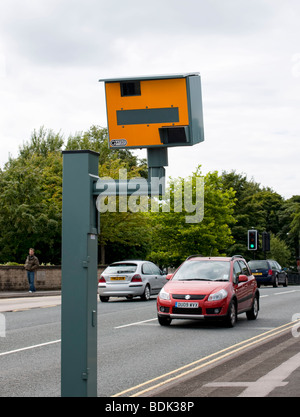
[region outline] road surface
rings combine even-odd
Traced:
[[[235,328],[231,329],[205,322],[173,320],[171,327],[161,327],[156,320],[156,301],[154,296],[150,301],[115,299],[107,303],[98,303],[98,397],[161,396],[183,395],[202,396],[216,396],[230,392],[234,397],[251,388],[251,382],[256,382],[299,352],[300,338],[296,337],[298,329],[292,322],[295,318],[300,318],[300,286],[290,286],[286,288],[261,287],[260,291],[261,295],[261,307],[257,321],[248,321],[245,314],[240,316]],[[0,396],[51,397],[60,395],[60,296],[42,297],[38,302],[28,297],[23,301],[0,299],[0,313],[5,322],[5,337],[0,337]],[[178,388],[181,381],[192,381],[197,381],[197,388],[190,386],[189,391],[184,392]],[[272,364],[268,364],[265,374],[262,367],[268,357],[263,346],[272,349]],[[265,396],[279,395],[279,390],[287,390],[287,384],[273,387]],[[230,374],[229,369],[230,362],[239,366],[240,374]],[[288,378],[293,378],[300,368],[293,363]],[[255,363],[255,357],[262,354],[264,359]],[[238,387],[235,383],[240,383],[242,378],[243,385]],[[280,351],[285,352],[284,357],[280,357]],[[257,373],[250,375],[251,368]]]

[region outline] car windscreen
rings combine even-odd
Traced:
[[[249,261],[248,264],[251,270],[262,269],[269,269],[267,261],[263,260],[252,260],[254,261]]]
[[[190,280],[195,281],[229,281],[230,273],[230,263],[227,261],[212,261],[209,260],[205,261],[188,261],[183,264],[175,274],[171,280],[186,281]]]
[[[104,274],[116,274],[129,273],[133,273],[135,272],[137,268],[137,264],[131,263],[120,263],[118,264],[113,264],[107,267],[105,271],[104,270]]]

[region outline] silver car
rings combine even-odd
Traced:
[[[166,276],[154,263],[148,261],[135,260],[125,261],[116,262],[108,266],[102,273],[98,283],[98,291],[101,302],[107,302],[110,297],[127,297],[127,299],[132,299],[133,297],[140,296],[142,300],[148,301],[151,295],[158,294],[161,289],[167,281]]]

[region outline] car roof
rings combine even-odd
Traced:
[[[138,263],[151,262],[149,261],[142,260],[126,259],[128,260],[117,261],[110,264],[111,265],[123,263]]]
[[[188,258],[187,261],[195,261],[193,260],[200,261],[205,261],[209,260],[214,261],[226,261],[228,262],[232,260],[234,258],[232,257],[208,257],[195,256]],[[236,259],[238,259],[237,257]]]
[[[260,262],[273,261],[278,262],[273,259],[266,259],[260,260],[256,259],[258,260],[251,260],[248,262],[252,262],[252,261],[256,262]]]

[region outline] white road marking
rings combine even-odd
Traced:
[[[292,293],[296,292],[296,290],[290,290],[292,291],[287,291],[278,293],[274,293],[274,295],[280,295]]]
[[[286,386],[289,382],[284,382],[290,375],[294,371],[300,366],[300,353],[298,353],[265,375],[260,378],[256,381],[252,382],[214,382],[203,385],[206,387],[247,387],[238,397],[264,397],[266,396],[277,387],[281,387]]]
[[[57,339],[59,340],[56,340],[40,344],[30,346],[18,349],[17,349],[10,351],[0,353],[0,356],[5,356],[10,354],[17,353],[19,352],[28,350],[40,347],[42,347],[58,343],[62,342],[61,341],[61,339]]]
[[[131,323],[128,324],[115,327],[114,328],[114,329],[118,329],[132,326],[142,324],[148,322],[154,321],[158,319],[156,318],[152,319]]]

